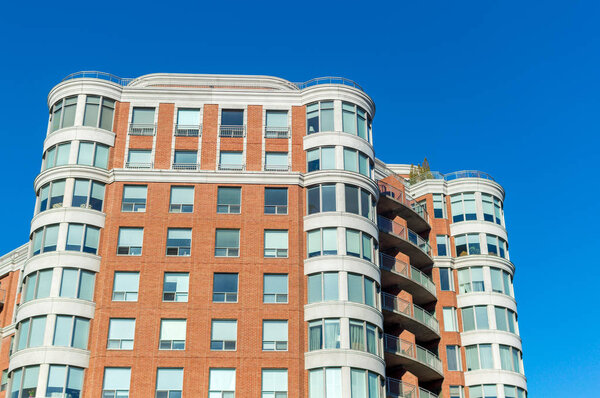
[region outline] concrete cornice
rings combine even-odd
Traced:
[[[8,253],[4,254],[0,259],[0,276],[3,276],[10,272],[21,270],[23,267],[28,255],[29,243],[26,243]]]

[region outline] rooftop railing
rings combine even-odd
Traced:
[[[438,398],[438,396],[427,390],[406,382],[394,378],[386,377],[386,390],[388,398]]]
[[[436,295],[436,288],[434,283],[429,276],[418,269],[394,257],[380,252],[380,268],[397,273],[406,277],[421,285],[434,295]]]
[[[439,359],[437,355],[423,347],[411,342],[388,334],[384,334],[384,350],[391,353],[412,358],[420,362],[437,371],[438,373],[443,374],[443,369],[441,360]]]
[[[447,181],[451,181],[456,179],[467,178],[478,178],[487,179],[493,181],[495,181],[493,177],[487,173],[481,171],[475,170],[464,170],[462,171],[458,171],[446,174],[441,173],[436,171],[432,171],[431,173],[435,179],[442,179]]]
[[[96,71],[79,71],[81,72],[76,72],[69,75],[62,80],[62,82],[75,79],[84,78],[90,78],[103,80],[118,84],[122,86],[127,86],[134,78],[123,78],[113,75],[109,73]]]
[[[379,189],[381,196],[386,196],[396,200],[402,203],[411,208],[424,219],[429,223],[429,216],[425,206],[419,203],[413,198],[405,192],[383,181],[377,181]]]
[[[416,233],[408,228],[394,221],[382,216],[378,216],[378,223],[379,229],[386,233],[390,233],[410,242],[430,256],[431,250],[429,243]]]
[[[301,90],[312,86],[326,84],[331,84],[346,85],[360,90],[364,92],[364,89],[354,81],[341,77],[318,77],[320,78],[315,78],[305,82],[298,83],[294,83],[296,87]]]
[[[420,307],[396,296],[388,293],[382,292],[382,307],[386,310],[393,312],[400,313],[414,319],[427,326],[431,329],[439,333],[439,324],[434,315]]]

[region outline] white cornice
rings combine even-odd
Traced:
[[[21,246],[3,255],[0,259],[0,277],[10,272],[17,271],[22,269],[27,258],[28,253],[29,243],[26,243]]]

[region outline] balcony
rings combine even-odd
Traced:
[[[394,378],[386,377],[386,394],[387,398],[438,398],[438,396],[427,390],[406,382]]]
[[[384,253],[380,253],[380,260],[379,264],[382,271],[381,283],[384,288],[389,287],[398,286],[407,291],[413,296],[413,301],[423,304],[436,300],[436,288],[431,278],[421,271],[414,267],[404,262]]]
[[[202,125],[182,125],[176,124],[178,125],[175,125],[174,135],[176,136],[185,137],[198,137],[201,135],[202,131]]]
[[[477,178],[486,179],[491,181],[495,181],[493,177],[487,173],[481,171],[475,170],[464,170],[462,171],[458,171],[446,174],[441,174],[443,173],[433,171],[432,174],[434,179],[442,179],[446,181],[450,181],[458,179],[467,178]]]
[[[439,329],[439,324],[435,316],[420,307],[393,295],[383,292],[382,295],[382,306],[384,314],[384,322],[397,325],[414,333],[420,340],[427,341],[435,340],[440,338]]]
[[[290,170],[290,166],[288,165],[265,165],[264,167],[264,171],[281,172],[291,171]]]
[[[199,169],[200,165],[196,163],[175,163],[171,166],[173,170],[182,170],[195,171]]]
[[[271,127],[267,126],[266,128],[265,126],[265,138],[271,138],[280,139],[289,138],[289,131],[290,131],[289,127]]]
[[[414,199],[408,195],[402,190],[382,181],[377,181],[380,193],[380,198],[378,204],[378,212],[391,217],[399,216],[404,219],[409,227],[420,233],[431,229],[429,222],[429,216],[426,207],[420,204]]]
[[[156,124],[152,124],[150,123],[146,124],[142,123],[130,123],[128,133],[129,131],[129,135],[144,136],[152,136],[155,134],[156,130]]]
[[[219,136],[222,137],[244,137],[245,135],[245,125],[220,125],[219,130]]]
[[[225,164],[221,163],[218,165],[218,169],[224,171],[241,171],[245,170],[245,165],[243,164]]]
[[[430,256],[431,250],[429,243],[415,232],[394,221],[382,216],[378,216],[378,225],[380,232],[380,249],[384,251],[391,249],[396,249],[409,256],[411,260],[411,264],[421,268],[433,264],[433,260]]]
[[[153,167],[153,163],[151,162],[146,163],[138,162],[126,162],[125,167],[125,168],[132,169],[152,169]]]
[[[322,77],[318,78],[315,78],[305,82],[297,83],[293,83],[297,88],[301,90],[312,86],[326,84],[344,85],[352,87],[357,89],[361,91],[364,91],[362,87],[355,82],[349,79],[341,77]]]
[[[388,334],[384,334],[384,340],[385,362],[388,367],[400,366],[412,373],[421,381],[429,381],[443,379],[443,369],[441,361],[435,354],[428,350],[411,342]]]

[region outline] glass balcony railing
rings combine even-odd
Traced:
[[[388,271],[394,272],[414,281],[422,286],[435,296],[436,294],[436,288],[434,283],[429,276],[418,269],[392,256],[380,252],[380,267]]]
[[[384,350],[387,352],[398,355],[411,358],[433,369],[440,374],[443,374],[443,369],[441,361],[436,354],[414,343],[388,334],[384,334]]]
[[[77,79],[82,78],[91,78],[103,80],[118,84],[122,86],[126,86],[134,79],[130,78],[122,78],[108,73],[96,71],[80,71],[69,75],[62,80],[63,82],[69,80]]]
[[[405,300],[391,294],[383,292],[382,295],[382,306],[384,310],[399,313],[416,320],[438,333],[439,333],[439,324],[435,316],[422,308]]]
[[[387,398],[438,398],[438,396],[427,390],[406,382],[394,378],[386,377],[386,388]]]
[[[481,171],[475,170],[464,170],[462,171],[458,171],[446,174],[441,173],[436,171],[431,172],[434,179],[442,179],[447,181],[451,181],[456,179],[469,178],[480,178],[495,181],[493,177],[487,173]]]
[[[317,78],[304,82],[298,83],[293,83],[297,88],[301,90],[312,86],[326,84],[333,84],[350,86],[362,91],[364,91],[362,87],[352,80],[341,77],[321,77]]]
[[[418,202],[404,191],[387,183],[383,181],[377,181],[381,197],[382,196],[389,197],[401,203],[410,208],[418,214],[422,218],[429,223],[429,216],[426,207]]]
[[[378,216],[378,226],[381,231],[395,235],[402,239],[410,242],[430,256],[431,250],[429,243],[415,232],[400,224],[387,218],[382,216]]]

